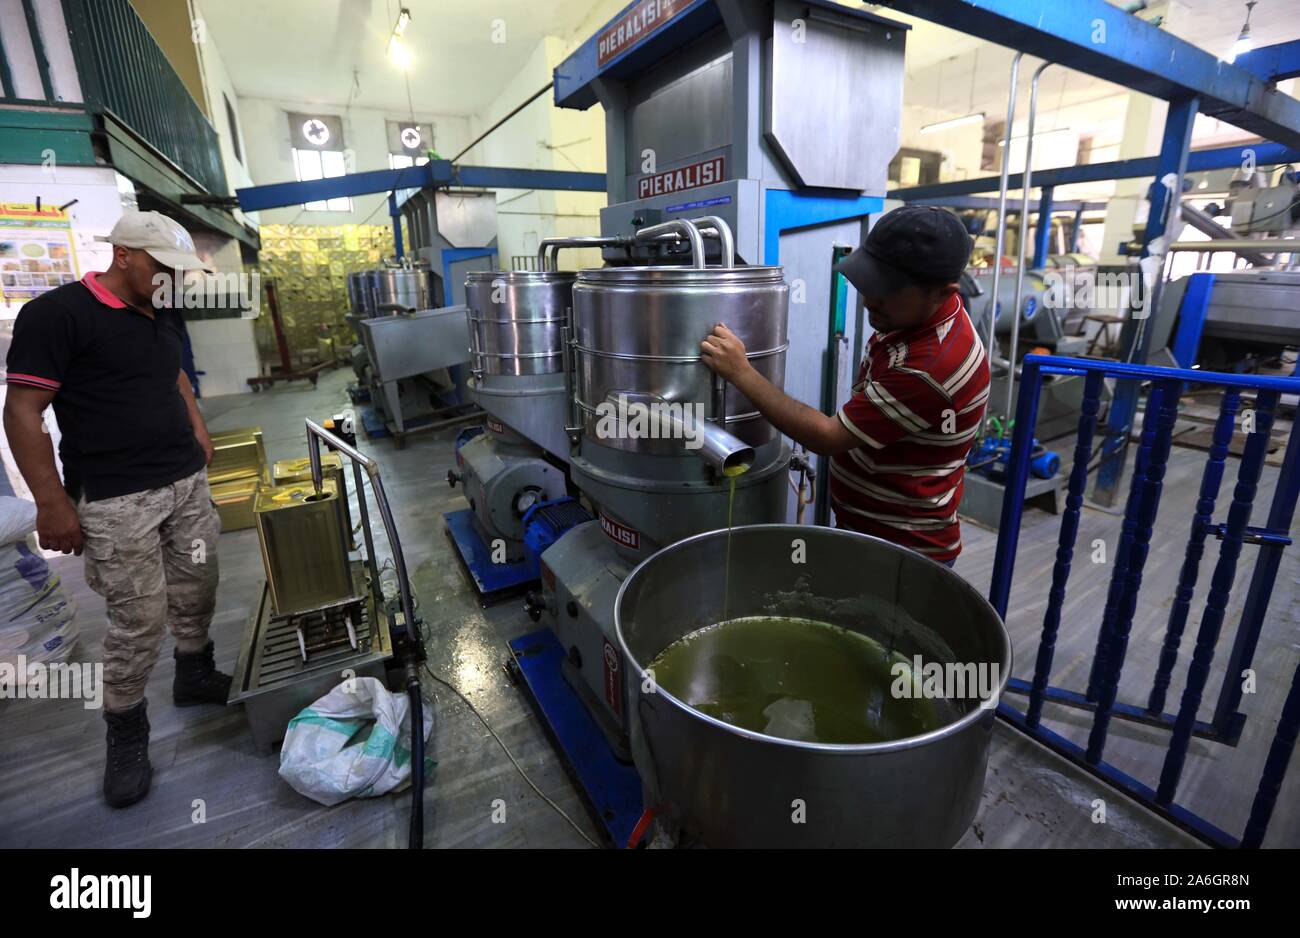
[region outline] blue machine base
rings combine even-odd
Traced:
[[[564,648],[550,629],[542,629],[509,642],[520,672],[537,706],[559,745],[591,808],[616,848],[625,847],[643,812],[641,779],[634,767],[615,758],[602,732],[563,676],[561,664],[565,657]]]
[[[362,408],[361,415],[361,420],[363,428],[368,438],[373,439],[388,437],[390,434],[385,424],[376,414],[373,408]]]
[[[514,593],[538,579],[537,569],[525,559],[508,563],[494,563],[491,558],[491,550],[480,538],[473,524],[473,511],[469,508],[443,514],[447,532],[465,568],[482,600],[486,602]]]

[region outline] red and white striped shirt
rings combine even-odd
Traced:
[[[989,361],[959,296],[955,294],[927,323],[915,329],[871,336],[852,396],[838,412],[838,418],[863,444],[831,458],[830,492],[838,526],[887,539],[941,561],[953,560],[962,550],[957,510],[963,491],[965,461],[982,422],[989,391]]]

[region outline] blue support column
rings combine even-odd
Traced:
[[[1129,550],[1129,561],[1108,649],[1109,659],[1098,688],[1097,706],[1086,752],[1086,760],[1094,764],[1101,760],[1112,710],[1114,706],[1147,555],[1161,496],[1182,381],[1162,381],[1155,386],[1148,401],[1148,411],[1156,410],[1155,429],[1137,503]]]
[[[1166,234],[1171,217],[1176,210],[1187,162],[1192,129],[1199,106],[1198,98],[1192,97],[1170,102],[1154,181],[1150,191],[1148,220],[1144,231],[1141,258],[1151,256],[1151,243]],[[1112,402],[1093,499],[1103,505],[1114,505],[1122,481],[1129,434],[1136,411],[1139,389],[1136,383],[1126,383],[1118,389]],[[1132,310],[1121,334],[1121,344],[1125,351],[1125,362],[1146,364],[1151,342],[1150,317],[1155,313],[1160,291],[1157,273],[1154,282],[1143,282],[1143,292],[1148,301],[1144,311]],[[1169,174],[1175,178],[1173,188],[1168,187],[1160,181]]]
[[[401,225],[401,212],[397,204],[395,192],[389,192],[388,197],[389,212],[392,222],[396,257],[401,259],[404,255],[404,249]]]
[[[1226,388],[1221,404],[1221,410],[1213,432],[1211,448],[1204,470],[1188,543],[1167,625],[1166,633],[1147,709],[1151,714],[1163,714],[1168,689],[1198,578],[1200,562],[1202,558],[1224,472],[1224,466],[1233,434],[1240,401],[1240,391]]]
[[[1069,247],[1069,253],[1076,253],[1079,249],[1079,244],[1081,231],[1083,208],[1080,208],[1075,211],[1071,227]]]
[[[1032,265],[1033,269],[1040,270],[1044,268],[1050,247],[1051,223],[1054,189],[1050,187],[1043,187],[1040,193],[1037,228],[1035,232],[1034,250]]]
[[[1070,574],[1086,482],[1104,375],[1101,371],[1092,371],[1085,378],[1073,465],[1069,481],[1047,609],[1045,615],[1025,719],[1027,726],[1037,726],[1040,720],[1044,697],[1050,678],[1054,651],[1067,584]]]
[[[1255,429],[1249,436],[1241,459],[1233,500],[1229,509],[1218,560],[1211,581],[1169,749],[1162,769],[1155,801],[1161,805],[1170,805],[1175,797],[1204,689],[1209,679],[1215,648],[1219,638],[1254,500],[1267,451],[1274,414],[1280,395],[1275,390],[1261,390],[1255,400]]]
[[[1030,355],[1023,360],[1011,449],[1004,487],[1004,496],[999,525],[999,534],[991,580],[989,602],[1005,621],[1023,511],[1024,491],[1028,479],[1030,455],[1033,448],[1033,433],[1037,417],[1042,378],[1038,356]]]

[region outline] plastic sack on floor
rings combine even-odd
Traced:
[[[404,788],[411,780],[410,723],[410,702],[405,695],[391,693],[376,678],[362,677],[344,682],[295,716],[290,722],[282,744],[279,774],[296,791],[328,807],[354,797],[373,797]],[[423,735],[427,742],[432,726],[431,707],[424,708]],[[433,763],[426,759],[426,768]]]
[[[0,546],[5,546],[26,539],[36,528],[36,505],[31,501],[11,496],[0,496]]]
[[[52,572],[36,545],[33,537],[0,547],[0,661],[17,664],[21,655],[28,663],[61,661],[66,658],[77,638],[76,605],[63,589],[60,578]]]

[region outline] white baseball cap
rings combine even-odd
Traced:
[[[173,269],[211,271],[211,267],[196,255],[193,240],[185,228],[172,219],[157,212],[126,211],[116,223],[107,238],[100,239],[114,245],[144,250],[166,268]]]

